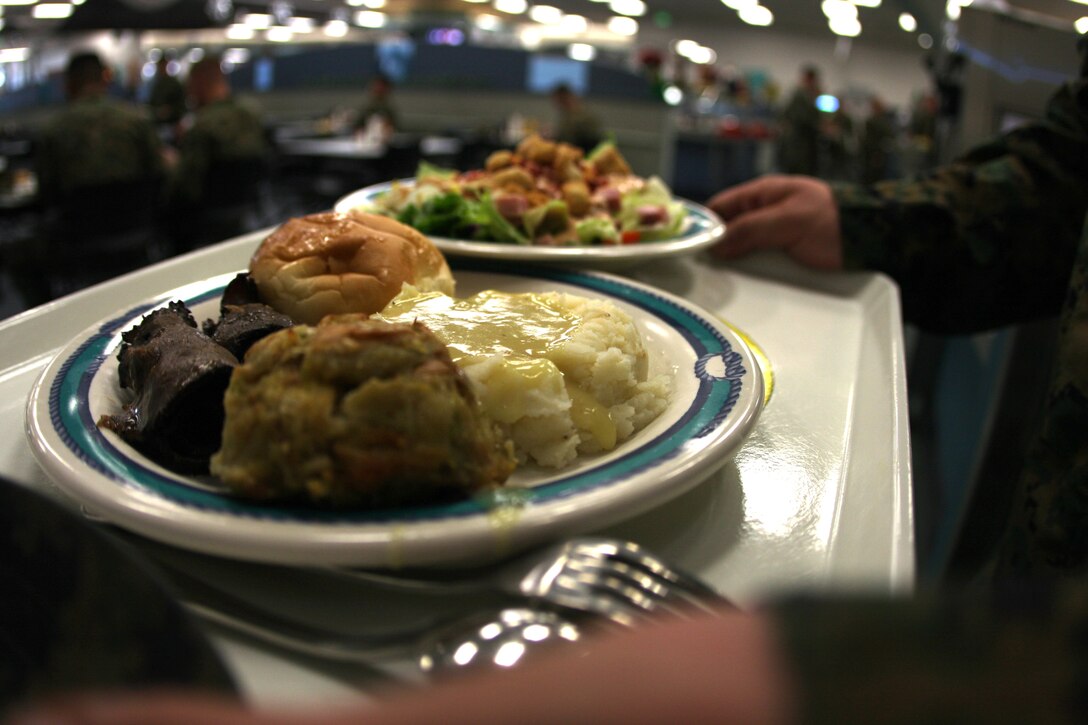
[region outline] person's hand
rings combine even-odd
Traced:
[[[749,725],[783,725],[797,718],[794,685],[771,622],[762,616],[724,610],[721,615],[649,624],[632,631],[599,637],[589,649],[571,654],[562,649],[513,670],[488,672],[480,676],[454,677],[426,689],[389,692],[376,701],[327,708],[256,710],[234,701],[179,690],[136,694],[96,694],[65,696],[7,716],[4,725],[28,725],[48,722],[69,725],[186,725],[203,722],[214,725],[403,725],[438,721],[452,725],[497,725],[514,722],[734,722]]]
[[[838,210],[828,183],[810,177],[771,175],[736,186],[719,193],[709,200],[708,206],[720,215],[726,223],[725,239],[711,250],[719,259],[732,259],[760,249],[781,249],[798,262],[812,268],[829,270],[842,268],[843,262]]]

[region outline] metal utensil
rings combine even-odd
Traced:
[[[511,666],[525,657],[529,651],[560,642],[576,642],[581,635],[578,626],[553,612],[524,607],[511,607],[479,614],[421,622],[411,626],[364,633],[339,631],[279,615],[266,608],[243,599],[177,569],[164,568],[167,575],[180,591],[181,600],[186,609],[203,621],[293,653],[335,662],[373,665],[398,659],[416,658],[423,671],[432,673],[469,666],[476,668],[489,663],[499,666]],[[468,656],[473,642],[477,643],[474,656]]]
[[[632,542],[600,537],[578,537],[543,549],[485,573],[454,578],[412,578],[360,569],[332,569],[334,573],[402,591],[442,596],[493,591],[523,597],[530,601],[601,616],[627,627],[646,615],[663,613],[685,615],[695,611],[712,611],[729,605],[727,600],[698,578],[671,565]]]
[[[422,644],[419,665],[424,672],[436,676],[465,671],[477,671],[482,669],[513,667],[557,645],[567,646],[580,642],[583,633],[579,625],[553,611],[547,611],[526,607],[503,609],[463,620],[427,637]]]

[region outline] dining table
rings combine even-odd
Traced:
[[[887,276],[868,272],[815,272],[770,251],[726,263],[701,253],[593,272],[632,280],[686,300],[735,329],[756,353],[765,387],[763,407],[756,422],[732,455],[676,495],[644,512],[581,533],[603,534],[633,541],[696,575],[743,608],[799,592],[829,593],[862,590],[888,594],[909,593],[915,581],[914,528],[903,332],[897,288]],[[51,479],[35,456],[27,420],[28,395],[52,359],[81,331],[159,294],[211,276],[243,270],[267,229],[168,259],[16,315],[0,323],[0,475],[45,494],[78,511],[81,507]],[[247,701],[261,707],[324,705],[365,700],[380,682],[419,677],[413,662],[405,659],[364,666],[325,662],[291,653],[214,625],[201,624]],[[399,595],[368,586],[301,579],[296,567],[284,567],[170,547],[175,564],[252,599],[278,604],[299,617],[323,623],[399,615],[412,607],[429,610],[443,606],[441,601],[402,603]]]

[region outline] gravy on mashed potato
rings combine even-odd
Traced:
[[[555,292],[535,293],[481,292],[469,298],[454,298],[439,292],[421,292],[407,284],[379,315],[390,322],[422,322],[447,344],[452,358],[470,377],[489,417],[509,430],[520,459],[551,467],[565,466],[580,454],[607,451],[655,418],[667,405],[669,386],[666,374],[647,379],[647,355],[637,328],[630,316],[609,301]]]

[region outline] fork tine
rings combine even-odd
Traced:
[[[635,569],[622,562],[606,559],[571,559],[568,569],[578,573],[572,576],[584,586],[625,603],[641,615],[655,614],[663,611],[679,615],[684,615],[686,607],[677,607],[678,601],[669,588],[653,576]]]
[[[648,588],[669,598],[679,598],[705,609],[714,609],[727,603],[726,599],[696,577],[670,565],[633,542],[585,538],[573,546],[582,555],[611,562],[611,566],[620,570],[637,581],[645,582],[637,572],[643,572],[658,582],[662,582]]]

